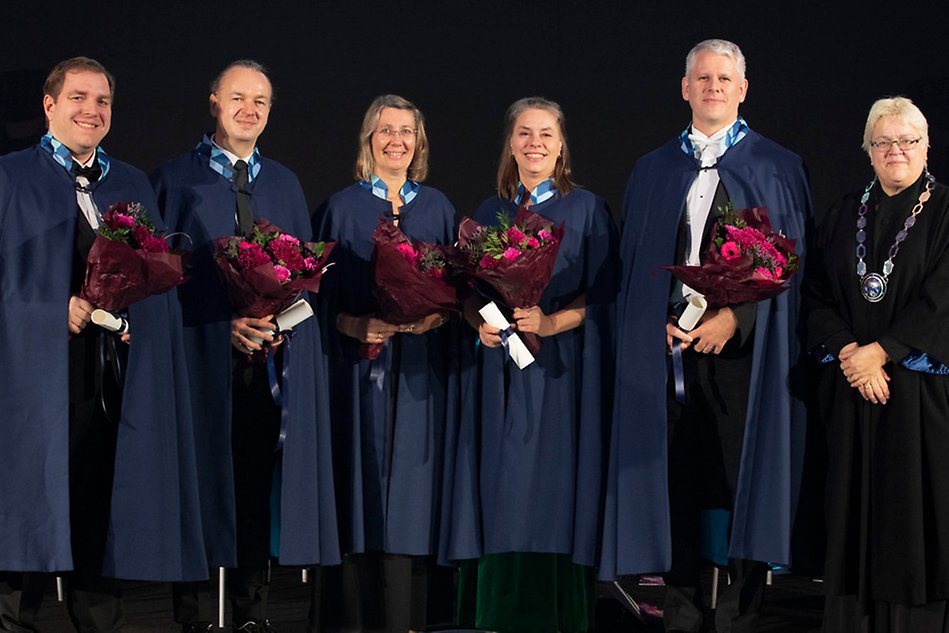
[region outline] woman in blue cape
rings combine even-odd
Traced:
[[[375,98],[363,120],[355,169],[356,183],[330,197],[318,218],[320,239],[335,241],[333,285],[327,285],[321,296],[331,362],[331,384],[334,395],[334,454],[345,578],[357,573],[359,580],[343,589],[349,626],[379,626],[402,633],[427,627],[428,586],[438,571],[430,562],[438,554],[445,433],[457,420],[457,370],[451,354],[454,326],[444,313],[435,312],[413,324],[397,326],[376,318],[371,260],[374,246],[372,234],[381,219],[396,225],[410,239],[447,245],[454,241],[456,212],[442,192],[420,184],[427,174],[428,145],[422,114],[411,102],[392,94]],[[367,344],[385,344],[375,360],[364,359],[359,350]]]
[[[514,330],[540,335],[542,344],[534,362],[521,370],[511,361],[497,330],[466,310],[480,340],[475,367],[466,375],[464,420],[455,467],[452,541],[448,555],[451,559],[476,559],[463,563],[458,610],[463,623],[487,630],[524,632],[585,631],[591,627],[593,612],[593,568],[596,552],[603,459],[603,428],[609,417],[612,357],[609,326],[614,288],[615,229],[603,200],[573,184],[562,110],[556,103],[537,97],[518,100],[508,109],[498,177],[498,195],[485,201],[473,215],[481,225],[497,224],[499,211],[512,218],[522,205],[565,229],[550,282],[536,306],[513,306]]]

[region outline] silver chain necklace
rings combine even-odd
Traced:
[[[919,214],[922,210],[925,203],[930,199],[935,180],[929,172],[925,170],[926,185],[911,213],[903,223],[903,227],[897,234],[894,241],[889,250],[888,257],[883,265],[882,274],[874,272],[867,274],[867,266],[864,260],[866,253],[866,234],[865,229],[867,222],[868,202],[870,191],[877,180],[876,176],[866,188],[861,198],[861,204],[858,211],[856,242],[856,255],[858,259],[856,266],[856,273],[860,281],[860,288],[862,296],[869,302],[874,303],[881,301],[886,294],[888,278],[894,267],[893,261],[899,250],[901,243],[906,239],[909,229],[913,227]]]

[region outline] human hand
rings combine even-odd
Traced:
[[[408,324],[399,326],[399,332],[404,333],[408,333],[418,335],[439,327],[448,321],[448,317],[446,313],[438,312],[430,314],[423,318],[415,322]]]
[[[865,382],[852,384],[858,391],[863,398],[875,404],[886,404],[890,397],[890,393],[888,383],[890,379],[886,372],[881,368],[876,375],[873,376]]]
[[[262,349],[264,341],[275,346],[282,342],[282,337],[274,338],[274,331],[276,327],[273,321],[273,314],[261,318],[247,317],[236,317],[232,319],[231,336],[231,343],[237,349],[246,354]]]
[[[684,351],[686,349],[692,344],[693,340],[692,336],[677,327],[674,323],[674,320],[666,323],[666,331],[667,347],[671,350],[673,346],[673,341],[677,339],[680,343],[680,349]]]
[[[549,336],[553,334],[553,329],[552,318],[544,313],[539,306],[535,305],[528,308],[515,308],[513,312],[513,318],[515,322],[515,328],[519,331],[527,333],[533,333],[541,337]]]
[[[841,361],[840,366],[843,373],[851,385],[863,385],[877,375],[889,359],[886,353],[878,343],[875,342],[862,346],[851,344],[842,348],[839,357]]]
[[[478,329],[481,343],[487,347],[492,348],[500,347],[502,343],[500,335],[500,330],[482,321]]]
[[[70,297],[68,307],[68,329],[70,333],[75,334],[81,333],[91,319],[91,315],[95,308],[91,303],[75,295]]]
[[[716,309],[708,309],[703,316],[699,325],[689,333],[692,338],[695,351],[707,354],[719,354],[727,342],[737,333],[738,321],[733,311],[727,307]]]
[[[356,317],[345,313],[340,313],[337,318],[337,327],[340,332],[365,344],[383,344],[392,336],[399,331],[399,326],[394,325],[377,318],[368,315]]]

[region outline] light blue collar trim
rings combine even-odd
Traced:
[[[59,141],[48,131],[40,140],[40,147],[50,154],[54,160],[62,166],[68,172],[72,175],[72,167],[74,160],[69,149]],[[110,160],[107,154],[101,147],[96,147],[96,157],[102,171],[99,180],[104,179],[110,168]]]
[[[370,182],[362,180],[358,182],[363,188],[369,191],[376,197],[384,200],[388,200],[388,188],[385,182],[380,178],[372,173]],[[404,204],[410,203],[416,196],[420,188],[419,182],[407,180],[400,189],[400,197]]]

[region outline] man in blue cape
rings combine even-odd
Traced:
[[[311,318],[294,327],[292,336],[273,334],[273,314],[258,318],[236,316],[214,261],[217,238],[252,233],[254,220],[267,220],[299,240],[310,241],[312,231],[307,204],[297,177],[284,166],[261,156],[256,143],[266,126],[272,103],[272,87],[263,65],[248,59],[231,63],[211,84],[210,108],[216,124],[213,134],[206,135],[195,149],[166,163],[153,178],[165,222],[174,230],[188,235],[194,248],[192,278],[180,288],[195,426],[202,516],[209,565],[229,568],[227,584],[235,630],[245,633],[271,631],[266,618],[268,565],[272,556],[287,565],[305,566],[340,563],[329,435],[328,389],[317,318]],[[209,587],[203,586],[175,586],[175,618],[185,632],[209,630]],[[250,354],[263,348],[273,364],[261,363]]]
[[[127,307],[132,342],[105,331],[89,321],[95,307],[79,296],[89,255],[103,211],[118,202],[140,202],[160,227],[154,194],[144,173],[107,155],[99,145],[110,128],[114,80],[101,63],[81,56],[57,64],[45,81],[43,103],[49,130],[36,147],[0,157],[0,355],[4,378],[1,382],[0,461],[5,467],[0,483],[0,631],[34,631],[33,622],[49,577],[39,572],[55,572],[65,576],[69,617],[79,631],[116,631],[123,623],[118,578],[168,581],[207,578],[198,514],[188,389],[184,367],[179,304],[174,293],[152,296]]]
[[[789,372],[799,353],[796,325],[800,300],[798,271],[787,291],[773,299],[708,309],[691,333],[677,327],[674,314],[697,292],[673,280],[663,266],[703,264],[717,219],[730,201],[736,209],[766,206],[773,229],[797,241],[796,252],[803,259],[805,222],[810,212],[809,190],[803,164],[797,156],[751,130],[737,111],[747,92],[744,57],[735,43],[708,39],[694,47],[687,58],[681,93],[692,109],[692,124],[678,137],[640,159],[632,171],[625,197],[621,254],[623,277],[617,304],[618,359],[601,571],[602,578],[667,570],[664,615],[666,631],[699,631],[703,625],[702,592],[699,588],[703,518],[711,510],[730,512],[728,554],[733,582],[720,598],[715,622],[718,631],[751,630],[762,599],[768,563],[788,563],[792,519],[796,501],[804,425],[803,405],[789,391]],[[670,371],[669,353],[677,345],[682,353],[682,370]]]

